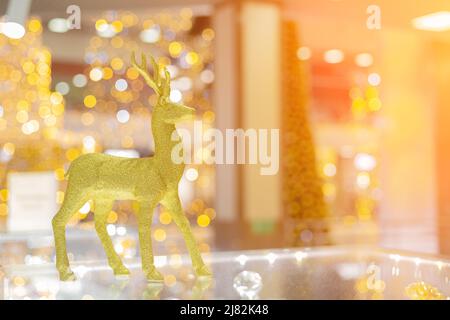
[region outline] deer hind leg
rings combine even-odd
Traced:
[[[110,237],[107,232],[106,224],[108,215],[112,209],[114,201],[108,200],[95,200],[95,207],[94,214],[95,228],[98,235],[104,248],[110,266],[113,270],[115,276],[128,276],[130,273],[128,269],[124,266],[119,256],[114,249],[112,241]]]
[[[178,192],[172,191],[167,194],[162,201],[162,203],[170,212],[174,221],[177,226],[181,231],[183,236],[190,255],[195,273],[199,276],[210,276],[211,273],[203,261],[197,245],[197,243],[192,233],[189,222],[184,213],[179,199]]]
[[[65,228],[68,222],[73,215],[86,203],[87,199],[85,199],[75,192],[71,192],[69,187],[68,189],[65,198],[61,207],[57,214],[56,214],[52,220],[53,231],[54,233],[56,257],[56,265],[61,281],[72,281],[76,280],[75,274],[71,271],[69,261],[67,255]]]
[[[138,228],[140,244],[140,248],[142,263],[142,267],[147,280],[152,281],[162,281],[163,277],[161,273],[155,268],[154,264],[154,260],[151,237],[151,227],[154,209],[156,205],[156,202],[141,201],[139,204],[139,209],[137,213],[138,224]]]

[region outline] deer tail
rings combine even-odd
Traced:
[[[71,167],[71,165],[66,172],[65,171],[64,178],[68,178],[70,173]]]

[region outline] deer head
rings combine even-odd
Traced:
[[[147,61],[145,55],[142,53],[141,64],[136,63],[135,54],[133,51],[131,58],[131,62],[134,67],[144,79],[148,86],[152,88],[158,97],[158,100],[154,110],[155,115],[159,117],[168,124],[175,124],[182,121],[192,119],[195,114],[195,109],[191,108],[179,103],[175,103],[169,100],[170,92],[170,75],[166,67],[161,68],[151,55],[150,58],[153,70],[153,76],[150,75],[147,68]]]

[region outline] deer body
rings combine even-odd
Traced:
[[[183,174],[185,164],[176,164],[171,159],[171,151],[176,142],[172,141],[171,137],[175,129],[175,123],[188,119],[194,115],[194,109],[182,105],[169,102],[167,98],[169,90],[169,74],[165,71],[166,79],[160,79],[158,65],[152,60],[155,75],[153,80],[148,75],[144,56],[142,65],[137,65],[133,56],[133,65],[160,97],[152,115],[152,131],[155,142],[155,153],[153,157],[137,159],[118,157],[102,154],[89,154],[81,156],[72,163],[68,172],[68,184],[64,201],[61,208],[52,221],[55,239],[56,257],[56,264],[61,280],[74,280],[75,276],[70,268],[66,250],[65,227],[70,218],[90,199],[94,202],[94,214],[95,228],[107,255],[109,264],[117,276],[129,275],[128,271],[115,251],[111,240],[106,230],[106,219],[113,206],[115,200],[133,200],[137,201],[139,209],[137,213],[138,227],[143,269],[148,280],[155,281],[160,281],[164,278],[156,269],[153,262],[153,256],[151,244],[151,224],[154,209],[159,202],[170,212],[173,220],[180,229],[183,235],[191,257],[194,269],[197,275],[204,276],[210,274],[202,259],[189,226],[189,222],[183,213],[178,194],[178,184]]]
[[[156,116],[152,122],[152,128],[154,127],[156,132],[154,132],[156,151],[153,157],[134,159],[119,157],[103,154],[94,153],[81,156],[72,163],[67,175],[70,175],[69,184],[70,191],[72,186],[81,192],[86,193],[96,198],[109,198],[114,197],[115,200],[132,200],[143,201],[148,199],[149,195],[163,195],[175,182],[176,186],[183,175],[185,164],[176,164],[170,161],[172,147],[174,143],[171,139],[172,132],[176,129],[174,125],[169,125],[159,124]],[[157,130],[157,128],[165,127],[163,131]]]

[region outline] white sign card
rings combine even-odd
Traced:
[[[8,202],[9,215],[7,220],[8,231],[24,231],[47,230],[51,230],[51,220],[58,208],[56,203],[57,183],[54,172],[30,172],[12,173],[8,174],[8,187],[9,191]]]

